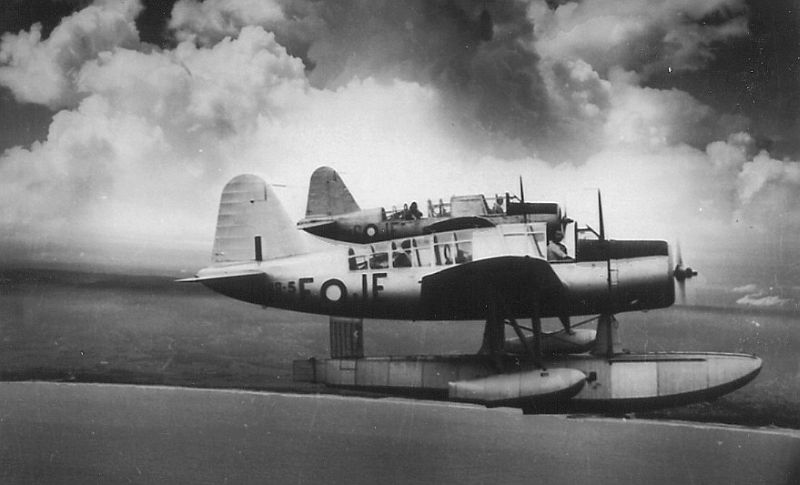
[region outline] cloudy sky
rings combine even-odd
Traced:
[[[746,260],[799,272],[791,252],[800,242],[800,16],[793,1],[696,0],[478,1],[413,1],[205,0],[152,1],[4,0],[0,6],[0,200],[0,258],[6,264],[109,264],[175,267],[205,263],[210,250],[220,189],[229,178],[241,172],[258,172],[275,184],[293,218],[302,218],[309,175],[320,164],[337,168],[363,207],[395,204],[462,193],[515,191],[521,174],[527,197],[565,202],[572,217],[592,222],[595,188],[603,189],[607,227],[612,237],[679,239],[697,265]]]

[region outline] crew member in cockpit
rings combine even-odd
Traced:
[[[495,202],[492,209],[492,214],[504,215],[503,204],[504,201],[502,196],[496,196]]]
[[[566,260],[571,259],[568,254],[566,246],[560,242],[563,240],[563,232],[560,230],[556,230],[553,235],[552,239],[548,245],[547,257],[548,261]]]
[[[421,218],[423,214],[419,211],[418,206],[416,201],[412,201],[408,211],[408,216],[405,218],[408,220],[417,220]]]

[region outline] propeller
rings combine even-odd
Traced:
[[[680,243],[676,242],[676,255],[677,263],[673,271],[674,277],[678,284],[681,302],[684,304],[686,303],[686,298],[685,281],[697,275],[698,273],[690,267],[684,265],[681,252]]]

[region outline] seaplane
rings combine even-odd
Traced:
[[[687,404],[719,397],[749,383],[761,371],[762,359],[748,354],[699,352],[630,353],[622,349],[615,314],[670,307],[675,302],[675,287],[696,273],[680,262],[674,264],[668,243],[654,240],[621,241],[606,238],[598,192],[599,232],[587,228],[596,238],[578,239],[574,258],[547,260],[548,221],[504,221],[485,227],[448,227],[370,243],[325,239],[322,249],[292,222],[269,184],[258,175],[242,174],[229,181],[222,191],[211,265],[180,281],[200,283],[223,295],[254,304],[329,316],[331,356],[294,361],[294,379],[343,388],[475,403],[489,407],[506,406],[521,408],[524,413],[594,411],[617,413]],[[373,318],[400,320],[481,320],[485,322],[481,347],[475,354],[364,357],[362,320]],[[597,321],[596,330],[566,328],[560,332],[542,333],[541,318],[586,316]],[[512,328],[517,338],[505,339],[506,326]],[[518,322],[530,318],[530,328]]]
[[[427,200],[427,214],[423,214],[416,206],[416,201],[406,205],[401,209],[393,208],[387,211],[384,207],[361,209],[338,173],[332,168],[324,166],[315,170],[311,176],[305,217],[297,223],[298,228],[317,236],[345,242],[366,243],[461,229],[493,227],[500,224],[531,222],[544,222],[550,235],[570,222],[561,206],[554,202],[525,202],[521,178],[520,183],[520,197],[514,196],[507,192],[503,195],[495,195],[492,207],[487,203],[486,195],[481,194],[459,195],[451,197],[449,202]]]

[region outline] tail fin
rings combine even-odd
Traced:
[[[296,228],[270,186],[259,175],[243,174],[235,177],[228,182],[222,192],[212,258],[214,262],[224,262],[272,259],[306,252],[306,242],[303,236]]]
[[[337,172],[333,168],[323,166],[315,170],[311,177],[307,202],[306,217],[339,215],[361,210]]]

